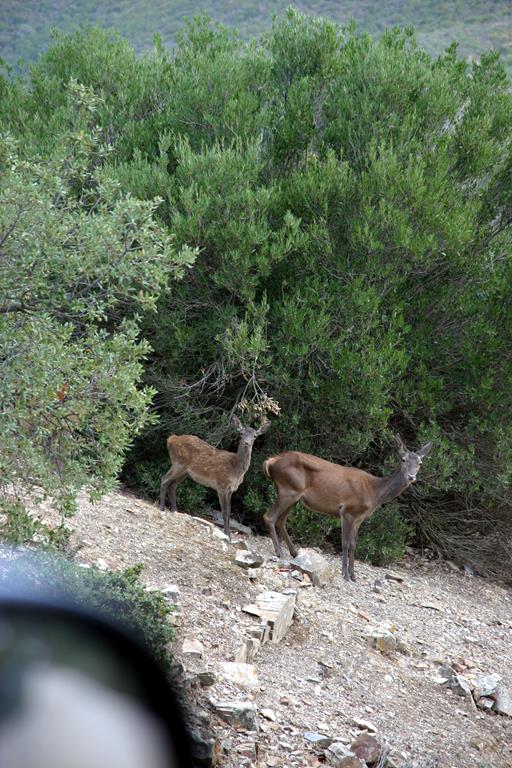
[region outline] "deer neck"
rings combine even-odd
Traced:
[[[409,483],[404,476],[401,470],[401,465],[387,478],[378,478],[375,489],[376,493],[376,505],[379,506],[392,500],[398,496],[408,487]]]
[[[247,471],[249,467],[251,461],[252,449],[252,445],[247,445],[241,441],[238,448],[237,452],[235,455],[235,470],[238,477],[243,477]]]

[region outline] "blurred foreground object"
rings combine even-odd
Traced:
[[[148,653],[123,629],[90,611],[46,594],[45,585],[51,576],[47,561],[41,567],[41,590],[28,587],[15,571],[16,551],[0,549],[0,765],[16,768],[170,768],[191,766],[187,736],[175,695],[163,673]]]

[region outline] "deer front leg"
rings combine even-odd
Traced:
[[[218,495],[221,508],[223,516],[224,524],[224,533],[231,541],[230,530],[231,499],[232,493],[229,489],[225,491],[218,491]]]
[[[349,558],[349,548],[351,537],[351,533],[353,522],[351,517],[343,515],[343,509],[341,509],[340,514],[342,522],[342,575],[345,580],[350,581],[351,577],[349,571],[348,556]]]
[[[356,545],[360,522],[358,524],[357,522],[353,524],[352,529],[350,533],[349,548],[349,565],[348,570],[351,581],[356,581],[355,573],[354,568],[354,562]]]

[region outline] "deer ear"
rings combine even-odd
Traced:
[[[428,443],[418,450],[417,455],[423,458],[429,453],[432,447],[432,442],[428,442]]]
[[[398,433],[395,437],[399,453],[402,457],[407,453],[407,450],[401,439]]]
[[[258,429],[256,432],[256,436],[259,436],[266,433],[269,429],[272,423],[268,420],[262,424]]]
[[[243,431],[243,426],[238,417],[234,414],[232,414],[230,419],[230,423],[239,431]]]

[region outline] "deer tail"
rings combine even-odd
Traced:
[[[270,458],[265,460],[264,461],[262,465],[262,470],[264,475],[269,478],[272,479],[272,477],[269,470],[271,465],[274,461],[273,457]]]

